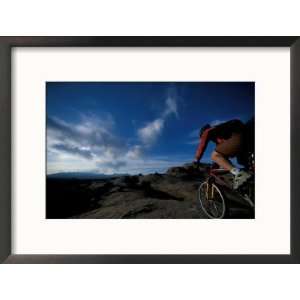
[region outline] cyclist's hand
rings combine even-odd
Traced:
[[[199,160],[195,160],[194,159],[193,164],[196,168],[199,168],[200,165],[200,161]]]

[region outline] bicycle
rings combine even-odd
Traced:
[[[229,171],[222,169],[216,168],[214,164],[209,168],[209,173],[208,177],[205,181],[201,183],[198,189],[198,199],[200,203],[202,209],[205,214],[210,218],[221,219],[227,216],[227,202],[229,199],[237,202],[243,205],[254,211],[254,200],[255,196],[254,183],[254,157],[252,153],[249,157],[249,161],[251,161],[250,167],[246,170],[252,175],[249,180],[236,190],[233,189],[233,175]]]

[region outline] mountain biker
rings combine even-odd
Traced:
[[[245,151],[246,138],[245,135],[245,124],[236,118],[227,122],[222,123],[215,126],[212,126],[208,124],[202,127],[199,133],[200,141],[196,153],[194,162],[198,165],[205,151],[209,141],[213,141],[217,146],[211,155],[211,159],[220,166],[234,175],[233,188],[236,189],[249,179],[251,176],[249,173],[234,166],[228,158],[237,157],[238,164],[247,165],[247,151]]]

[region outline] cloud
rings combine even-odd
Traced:
[[[190,132],[189,135],[190,138],[198,138],[199,136],[200,128],[196,129]]]
[[[129,161],[126,167],[126,173],[133,174],[138,174],[140,173],[147,174],[155,172],[159,172],[163,173],[169,168],[176,165],[181,165],[186,162],[190,160],[190,159],[189,155],[182,157],[178,157],[174,155],[173,156],[163,157],[156,156],[149,158],[145,159],[147,160],[141,159]]]
[[[199,139],[194,139],[196,140],[192,140],[185,143],[187,144],[190,145],[198,145],[199,143]]]
[[[96,169],[100,172],[104,170],[109,171],[117,170],[121,167],[126,165],[126,162],[118,159],[127,153],[126,145],[123,139],[114,135],[114,121],[110,115],[99,118],[91,115],[87,116],[81,116],[80,121],[76,123],[69,123],[57,118],[47,117],[47,153],[49,159],[48,164],[49,170],[57,171],[90,170],[91,168]]]
[[[159,119],[157,119],[149,123],[144,127],[139,129],[138,131],[138,135],[144,145],[149,146],[153,145],[156,141],[162,130],[163,129],[165,120],[161,118]]]
[[[90,159],[93,157],[92,152],[87,149],[81,148],[75,146],[71,146],[66,144],[54,144],[53,147],[55,149],[59,151],[59,150],[70,153],[76,155],[82,156],[84,158]]]
[[[96,115],[80,115],[78,122],[69,122],[50,116],[47,117],[47,173],[79,171],[89,171],[108,174],[119,173],[143,173],[157,170],[172,165],[171,161],[148,158],[144,159],[148,149],[156,143],[170,117],[179,117],[176,93],[176,89],[170,89],[164,103],[163,111],[153,120],[148,122],[142,127],[137,129],[137,134],[138,140],[133,144],[131,140],[119,137],[115,132],[116,123],[110,114]]]
[[[79,123],[75,124],[68,123],[59,119],[48,117],[47,120],[47,142],[48,150],[56,152],[59,151],[68,153],[73,155],[77,155],[89,159],[101,153],[109,153],[114,157],[116,157],[122,148],[122,144],[121,140],[112,134],[112,125],[111,121],[103,120],[92,118],[84,117]]]
[[[175,98],[168,96],[168,98],[166,100],[166,106],[165,110],[163,114],[164,117],[166,117],[173,114],[178,118],[179,117],[178,112],[177,103]]]
[[[115,123],[111,117],[107,118],[98,119],[93,116],[81,116],[80,121],[69,123],[57,118],[47,117],[47,174],[59,172],[84,171],[109,174],[117,173],[128,173],[127,169],[136,166],[140,173],[144,165],[143,154],[144,150],[142,145],[129,145],[124,138],[118,137],[114,132]]]
[[[141,158],[143,153],[143,149],[142,146],[138,145],[135,145],[131,147],[126,154],[126,158],[134,160],[137,159]]]
[[[226,121],[215,119],[217,120],[213,120],[210,124],[212,126],[216,126],[220,124],[225,122]]]
[[[116,160],[118,161],[114,161],[103,163],[98,163],[97,165],[101,168],[105,168],[112,169],[112,173],[119,170],[121,168],[126,166],[127,164],[126,162],[121,160]]]
[[[160,117],[152,121],[147,123],[144,127],[138,129],[138,136],[144,146],[149,147],[155,144],[163,129],[166,121],[173,115],[177,118],[179,117],[178,111],[178,107],[176,99],[176,90],[174,89],[169,89],[168,95],[165,102],[165,107],[163,111],[162,112]]]

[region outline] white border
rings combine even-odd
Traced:
[[[289,87],[290,81],[289,48],[105,48],[15,48],[13,52],[12,70],[13,96],[13,219],[13,254],[99,254],[103,253],[192,254],[290,254],[290,205],[289,201],[290,163],[290,94]],[[256,81],[256,220],[45,220],[45,81]]]

